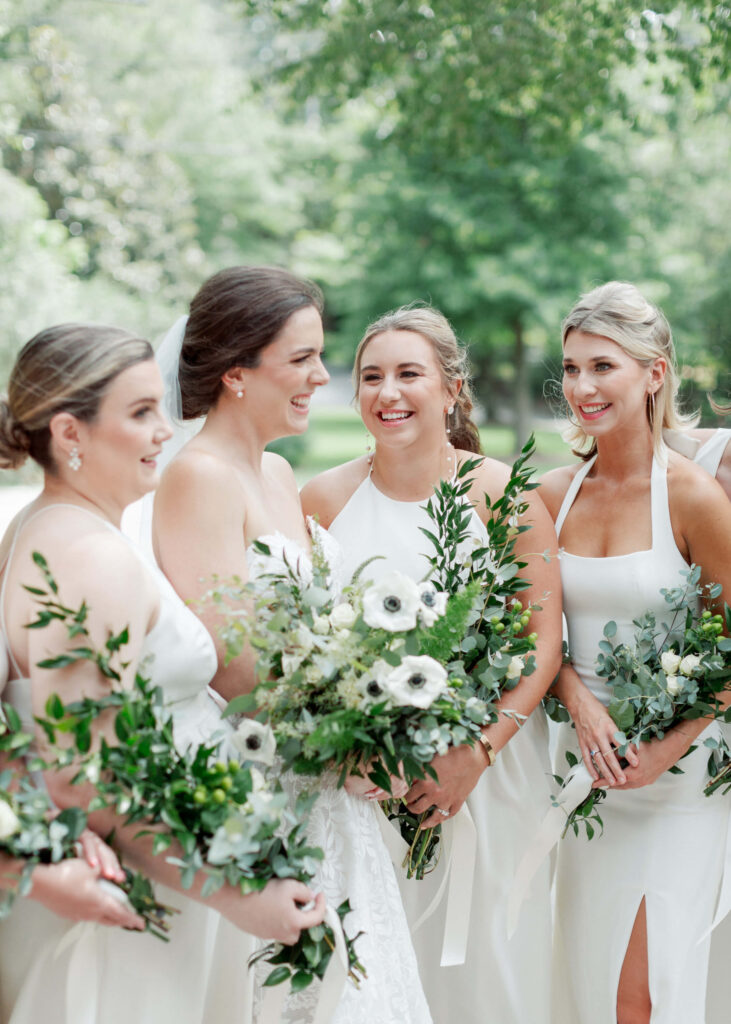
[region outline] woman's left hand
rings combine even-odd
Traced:
[[[402,775],[390,775],[391,792],[389,792],[380,787],[374,785],[368,774],[369,768],[365,768],[362,774],[358,775],[352,774],[347,776],[344,785],[345,790],[351,795],[362,797],[369,800],[386,801],[392,799],[402,799],[410,788]]]
[[[428,828],[443,823],[459,811],[468,795],[473,789],[487,764],[482,747],[478,746],[461,745],[450,749],[446,754],[435,757],[431,763],[439,778],[438,782],[429,777],[416,782],[407,793],[406,802],[410,811],[415,814],[424,814],[431,806],[436,808],[422,824],[422,828]]]
[[[85,829],[81,835],[79,841],[83,858],[90,867],[99,869],[99,877],[116,882],[121,882],[125,881],[126,876],[115,853],[96,833],[89,829]]]
[[[626,781],[623,785],[617,784],[612,788],[618,791],[642,788],[655,782],[661,775],[678,762],[688,748],[689,744],[682,735],[671,729],[662,740],[655,739],[642,743],[639,749],[639,764],[635,767],[628,765],[624,770]]]

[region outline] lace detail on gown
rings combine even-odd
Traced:
[[[378,807],[362,798],[354,797],[325,777],[316,781],[287,771],[282,777],[282,784],[293,800],[300,793],[316,785],[320,791],[307,825],[307,838],[325,852],[312,886],[323,891],[329,904],[335,908],[347,897],[353,909],[344,922],[349,935],[363,931],[356,948],[369,977],[357,989],[348,982],[331,1024],[431,1024],[431,1018],[417,971],[416,960],[393,867],[380,832]],[[246,555],[252,578],[281,567],[283,559],[305,580],[312,574],[309,555],[296,543],[280,534],[260,538],[270,549],[270,557],[249,548]],[[319,995],[319,982],[287,998],[281,1019],[284,1024],[311,1024]],[[331,585],[339,590],[345,581],[340,545],[311,519],[308,527],[332,570]],[[255,1021],[261,1004],[261,991],[256,992]],[[260,984],[264,973],[257,971],[257,979]]]

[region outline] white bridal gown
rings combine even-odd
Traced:
[[[620,972],[634,921],[643,897],[646,907],[652,1024],[703,1024],[710,940],[698,941],[712,922],[724,866],[729,800],[704,797],[709,751],[702,745],[705,737],[719,734],[719,724],[713,723],[696,739],[697,751],[681,760],[682,776],[666,772],[651,785],[622,792],[610,791],[598,810],[604,822],[604,834],[591,840],[569,834],[559,845],[556,902],[556,1024],[616,1024],[616,999]],[[668,621],[667,606],[659,590],[681,584],[680,570],[689,568],[676,547],[669,516],[666,469],[654,458],[651,479],[652,548],[648,550],[604,558],[577,556],[562,549],[560,557],[565,609],[573,664],[582,680],[605,705],[611,694],[604,680],[596,676],[594,666],[605,623],[612,619],[618,623],[616,642],[630,641],[634,628],[631,620],[654,608],[659,622]],[[565,497],[556,524],[559,539],[565,518],[594,460],[579,469]],[[568,726],[560,727],[556,751],[562,763],[565,749],[578,750],[574,731]]]
[[[549,951],[551,946],[550,881],[548,861],[538,871],[512,939],[507,938],[507,907],[515,869],[550,803],[548,742],[545,716],[539,707],[500,753],[494,766],[485,770],[466,802],[477,830],[477,852],[466,958],[464,965],[440,967],[445,911],[444,903],[413,935],[420,971],[434,1021],[441,1024],[548,1024],[550,1009],[551,968]],[[396,569],[420,581],[430,571],[426,556],[432,547],[419,528],[433,526],[422,503],[392,500],[377,489],[369,476],[363,481],[331,525],[330,532],[343,546],[348,578],[363,561],[375,555],[386,556],[367,565],[363,576],[374,580]],[[400,868],[399,874],[408,917],[412,926],[427,907],[441,882],[444,863],[422,881],[407,881]],[[473,539],[483,545],[487,531],[475,512],[470,527]]]
[[[159,884],[155,886],[158,899],[183,911],[172,918],[169,944],[149,935],[90,924],[78,925],[56,916],[33,900],[17,900],[11,916],[0,924],[0,991],[2,995],[2,1021],[12,1024],[160,1024],[239,1024],[247,980],[246,960],[255,941],[199,903]],[[140,671],[164,689],[174,720],[176,742],[182,748],[230,730],[206,689],[216,667],[215,649],[208,633],[197,617],[188,609],[159,570],[145,563],[160,591],[159,617],[144,641]],[[14,675],[3,696],[17,708],[28,727],[32,728],[30,681],[22,677],[10,652]],[[76,506],[67,506],[117,532],[111,524]],[[0,610],[4,627],[6,570],[0,592]],[[35,583],[36,567],[28,564],[27,582]],[[224,952],[236,959],[224,966],[221,958]],[[78,936],[79,942],[62,941],[72,933]],[[5,567],[14,555],[15,539]],[[45,516],[51,506],[35,514]]]
[[[353,910],[344,920],[345,931],[352,936],[362,931],[355,949],[369,976],[358,988],[347,982],[331,1024],[430,1024],[431,1018],[418,974],[415,956],[394,871],[380,831],[378,804],[351,795],[324,777],[316,779],[285,772],[281,783],[292,795],[316,788],[320,791],[306,827],[308,841],[322,848],[325,855],[312,886],[324,892],[329,905],[335,908],[347,897]],[[260,538],[270,547],[270,557],[248,548],[247,556],[251,578],[283,568],[285,559],[305,579],[312,576],[309,555],[297,543],[279,534]],[[281,1024],[308,1024],[313,1020],[320,984],[314,982],[307,990],[287,998]],[[316,532],[338,584],[340,548],[324,530]]]

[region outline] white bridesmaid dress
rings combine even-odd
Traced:
[[[295,798],[301,791],[318,789],[318,797],[305,827],[308,840],[325,851],[312,884],[316,891],[323,891],[330,907],[337,907],[347,896],[353,909],[344,922],[345,929],[351,937],[362,931],[355,948],[368,975],[358,989],[347,981],[330,1024],[431,1024],[431,1018],[417,970],[416,960],[394,871],[379,826],[380,811],[375,803],[349,794],[326,776],[314,779],[289,772],[281,776],[283,787]],[[280,533],[260,538],[271,549],[268,556],[249,548],[246,553],[251,578],[291,566],[304,581],[312,580],[310,555],[298,544]],[[315,1014],[320,985],[316,982],[302,992],[287,997],[281,1018],[282,1024],[310,1024]],[[310,530],[317,533],[325,557],[333,572],[334,587],[342,578],[340,568],[341,551],[330,535],[309,521]],[[257,996],[255,1020],[262,1010]]]
[[[0,924],[0,966],[1,1020],[10,1024],[170,1024],[240,1024],[248,990],[247,959],[255,941],[203,905],[161,885],[155,885],[158,898],[182,911],[173,917],[169,944],[151,935],[61,919],[33,900],[18,900],[11,916]],[[206,688],[217,666],[213,643],[203,624],[184,604],[159,570],[144,562],[160,591],[159,619],[144,640],[140,671],[164,689],[173,717],[176,742],[181,749],[231,731]],[[30,686],[9,652],[15,677],[8,682],[3,697],[17,708],[28,727],[33,728]],[[7,558],[0,598],[0,611],[4,628],[5,579],[22,523]],[[118,533],[110,523],[77,506],[69,506]],[[34,566],[28,565],[28,582],[33,582]],[[45,515],[52,505],[35,514]]]
[[[696,739],[697,750],[682,760],[683,775],[665,773],[650,786],[624,792],[609,792],[599,809],[605,833],[589,841],[582,835],[563,838],[557,855],[555,1024],[616,1024],[616,1000],[619,977],[632,927],[643,898],[646,907],[652,1024],[703,1024],[710,939],[699,941],[712,922],[723,873],[730,802],[703,796],[709,753],[702,740],[720,731],[714,722]],[[651,479],[652,548],[647,550],[606,558],[581,557],[560,549],[564,604],[573,663],[584,684],[606,705],[610,690],[593,669],[605,622],[617,621],[617,642],[631,639],[634,619],[652,607],[661,622],[667,607],[659,588],[677,586],[687,565],[676,546],[669,516],[666,469],[654,458]],[[556,523],[559,540],[566,516],[594,460],[579,469],[565,498]],[[565,769],[564,750],[578,751],[575,733],[569,725],[560,727],[557,744],[558,770]]]
[[[507,909],[515,868],[539,826],[550,800],[547,723],[539,707],[500,753],[494,766],[484,771],[466,802],[477,830],[477,851],[466,957],[463,965],[440,967],[445,915],[445,903],[412,935],[422,979],[435,1024],[548,1024],[550,1011],[551,967],[549,951],[551,946],[550,874],[548,861],[539,870],[512,938],[508,940]],[[347,578],[365,560],[375,555],[384,556],[368,564],[363,577],[374,580],[395,569],[421,581],[429,572],[427,557],[433,549],[419,528],[433,526],[421,502],[404,502],[391,499],[378,490],[368,475],[338,515],[328,530],[342,544]],[[409,921],[413,927],[434,896],[443,876],[444,861],[423,881],[407,880],[399,866],[399,878]],[[482,544],[486,538],[485,527],[474,512],[469,530],[474,542]]]

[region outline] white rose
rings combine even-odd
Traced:
[[[506,679],[512,680],[515,679],[519,679],[524,670],[524,658],[517,656],[513,656],[507,669],[506,675]]]
[[[693,672],[697,669],[701,662],[701,656],[690,654],[692,655],[687,655],[680,661],[679,668],[680,673],[688,677],[692,676]]]
[[[303,624],[299,624],[294,632],[294,643],[300,648],[303,653],[309,653],[312,649],[314,645],[314,638],[312,633],[308,627]]]
[[[436,698],[446,691],[448,678],[446,670],[439,663],[429,656],[406,656],[398,667],[394,668],[383,680],[383,684],[393,703],[399,706],[413,706],[427,709]]]
[[[356,620],[357,616],[355,611],[349,603],[344,602],[335,606],[330,613],[329,620],[333,628],[339,630],[346,630],[350,629]]]
[[[363,596],[363,617],[366,623],[375,628],[382,628],[393,632],[413,629],[416,625],[417,614],[421,604],[417,585],[412,579],[397,571],[393,571],[385,575],[382,579],[368,587]]]
[[[247,761],[258,761],[268,765],[272,763],[276,750],[276,741],[270,726],[245,717],[239,725],[231,738],[232,743],[242,760]]]
[[[0,840],[6,839],[20,830],[20,821],[10,805],[4,800],[0,799]]]
[[[312,630],[315,634],[324,635],[328,633],[330,628],[330,624],[327,616],[315,615],[313,622]]]
[[[666,651],[661,654],[661,665],[663,670],[668,677],[676,674],[681,663],[681,659],[679,655],[671,651]]]
[[[671,675],[666,676],[666,688],[668,693],[672,696],[676,696],[682,688],[682,684],[677,675]]]
[[[420,605],[418,613],[421,620],[426,627],[430,627],[446,612],[447,596],[446,592],[441,592],[437,591],[433,584],[427,582],[419,585],[419,591]]]

